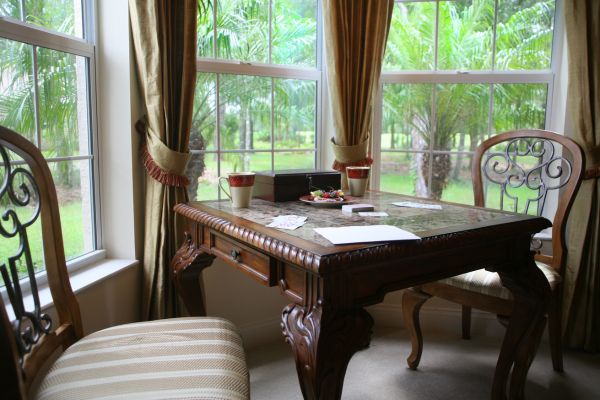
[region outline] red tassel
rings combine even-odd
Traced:
[[[144,166],[148,173],[152,178],[165,185],[170,186],[181,187],[185,187],[189,185],[189,179],[185,176],[175,174],[165,171],[157,165],[153,159],[148,151],[146,143],[143,146],[142,153]]]
[[[372,165],[373,161],[374,160],[370,157],[366,157],[365,159],[353,162],[344,163],[340,162],[337,160],[334,161],[332,168],[340,172],[345,172],[347,166],[368,166]]]

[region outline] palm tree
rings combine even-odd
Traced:
[[[389,132],[403,117],[406,132],[411,132],[412,150],[425,151],[416,155],[416,195],[440,199],[448,182],[452,165],[450,152],[457,138],[464,144],[467,136],[472,146],[487,132],[487,118],[491,85],[455,84],[414,84],[410,85],[394,85],[402,88],[394,96],[387,90],[383,126]],[[473,3],[439,2],[439,7],[437,68],[443,70],[486,70],[492,68],[492,32],[494,16],[494,0],[473,0]],[[547,0],[521,10],[522,4],[515,6],[518,12],[511,14],[506,3],[501,7],[496,42],[497,46],[496,65],[498,69],[531,68],[535,65],[549,65],[548,42],[552,36],[553,0]],[[436,5],[432,3],[403,4],[398,3],[386,51],[386,63],[400,70],[433,70],[433,21]],[[526,126],[543,119],[544,105],[538,103],[540,86],[529,88],[525,85],[495,85],[495,98],[502,95],[505,102],[513,101],[512,106],[502,107],[498,103],[493,117],[495,126],[514,126],[515,117]],[[431,177],[429,187],[423,184]],[[430,153],[430,148],[443,153]]]

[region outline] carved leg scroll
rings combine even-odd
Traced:
[[[177,292],[182,299],[188,312],[192,316],[206,316],[205,301],[205,296],[202,279],[202,270],[210,266],[215,257],[209,254],[202,252],[196,245],[190,234],[185,232],[185,240],[183,244],[176,253],[171,263],[171,277],[175,285]]]
[[[515,303],[513,311],[509,321],[496,368],[492,392],[492,400],[503,400],[507,398],[507,386],[509,374],[512,368],[509,396],[510,399],[524,399],[524,386],[529,368],[537,350],[545,324],[545,317],[551,292],[549,284],[543,274],[534,263],[532,256],[525,260],[521,259],[522,267],[504,271],[498,271],[504,285],[512,292]]]
[[[324,309],[320,304],[309,309],[298,304],[290,304],[282,311],[282,330],[287,342],[291,344],[295,357],[297,371],[303,395],[306,400],[340,399],[347,365],[355,352],[368,346],[374,319],[362,308],[339,311]]]

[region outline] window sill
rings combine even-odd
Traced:
[[[128,269],[136,267],[140,262],[136,260],[116,259],[103,259],[79,268],[75,271],[70,272],[70,279],[72,290],[76,294],[111,277]],[[46,282],[39,286],[40,305],[42,310],[48,309],[53,303],[49,287]],[[6,297],[6,292],[3,287],[2,294],[6,309],[9,319],[13,319],[14,315],[10,303]],[[31,292],[24,292],[24,302],[27,309],[33,309],[33,297]]]

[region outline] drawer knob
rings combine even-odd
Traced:
[[[239,260],[241,253],[237,250],[234,249],[233,251],[232,249],[230,254],[232,258],[233,259],[237,261],[239,261]]]

